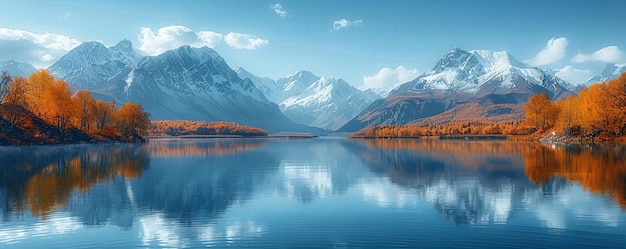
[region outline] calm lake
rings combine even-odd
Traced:
[[[564,248],[626,248],[626,146],[543,146],[538,144],[501,141],[389,140],[351,140],[344,138],[318,138],[314,139],[218,139],[152,140],[142,145],[78,145],[22,147],[0,147],[0,248],[205,248]]]

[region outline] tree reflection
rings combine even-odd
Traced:
[[[626,209],[626,146],[622,145],[596,145],[592,146],[584,145],[573,145],[548,147],[538,144],[525,152],[524,156],[525,160],[525,170],[528,177],[531,181],[543,184],[556,177],[561,177],[570,182],[577,182],[589,192],[601,195],[606,195],[618,203],[622,209]]]
[[[2,179],[2,187],[6,192],[4,207],[6,215],[8,209],[20,213],[29,208],[33,215],[45,218],[52,212],[59,208],[65,207],[75,191],[86,192],[94,185],[108,180],[118,176],[126,178],[138,177],[149,165],[150,159],[145,148],[140,145],[118,145],[114,146],[59,146],[32,148],[3,148],[0,154],[0,160],[7,163],[0,168]]]
[[[492,223],[505,222],[516,207],[524,206],[524,203],[539,203],[552,201],[551,197],[568,186],[567,182],[576,182],[589,192],[609,197],[619,204],[622,209],[626,208],[626,146],[621,145],[601,146],[586,146],[574,145],[559,147],[550,147],[528,142],[490,141],[486,142],[466,141],[449,141],[410,139],[378,139],[358,141],[366,147],[359,152],[367,165],[379,174],[389,177],[391,181],[406,188],[415,190],[418,196],[431,203],[448,219],[458,223]]]
[[[148,146],[147,146],[151,156],[156,157],[192,156],[222,155],[231,154],[235,154],[239,152],[245,151],[264,146],[267,140],[263,139],[248,139],[244,140],[240,139],[215,139],[211,140],[201,139],[159,139],[149,141]]]

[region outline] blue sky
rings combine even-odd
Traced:
[[[391,85],[405,82],[430,69],[448,51],[456,47],[468,50],[483,49],[498,51],[506,50],[519,60],[540,67],[559,71],[558,75],[571,81],[580,81],[600,73],[607,63],[626,63],[625,47],[626,1],[615,0],[593,1],[478,1],[457,0],[421,1],[416,0],[378,1],[303,1],[299,0],[281,1],[250,0],[206,1],[107,1],[67,0],[43,1],[4,0],[0,27],[0,61],[11,59],[28,62],[39,67],[48,66],[70,49],[81,42],[95,40],[111,46],[123,39],[129,39],[140,52],[151,55],[186,44],[211,47],[223,56],[231,67],[240,66],[259,76],[267,76],[275,79],[303,69],[311,71],[316,75],[342,78],[357,87]]]

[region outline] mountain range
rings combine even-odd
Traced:
[[[573,94],[575,90],[574,86],[558,78],[551,73],[522,63],[506,52],[495,52],[484,50],[477,50],[467,51],[456,48],[444,55],[432,69],[420,75],[415,79],[401,85],[395,89],[384,99],[375,101],[355,118],[338,130],[347,132],[355,131],[368,126],[396,124],[405,124],[438,115],[445,114],[439,122],[462,121],[484,119],[494,121],[521,119],[523,115],[523,105],[531,95],[544,92],[554,99],[560,99]]]
[[[323,130],[294,123],[281,113],[277,105],[268,101],[260,90],[248,79],[241,79],[214,50],[207,47],[195,48],[184,46],[163,53],[157,56],[137,56],[129,41],[123,41],[112,47],[108,48],[97,42],[83,43],[69,52],[49,67],[49,71],[68,82],[75,90],[84,89],[91,91],[97,98],[114,100],[118,103],[131,102],[140,103],[153,120],[200,120],[233,122],[263,128],[271,132],[291,131],[319,133]]]
[[[9,75],[14,76],[22,76],[27,77],[31,74],[37,70],[35,67],[28,63],[22,62],[18,62],[13,60],[9,60],[9,61],[0,62],[0,72],[2,71],[6,71]]]
[[[262,90],[263,94],[271,101],[278,104],[284,115],[298,123],[330,130],[336,130],[353,118],[362,110],[374,101],[381,97],[371,91],[362,91],[357,89],[349,84],[345,80],[329,77],[319,77],[308,71],[298,71],[288,76],[275,81],[267,77],[263,78],[254,75],[242,68],[238,66],[235,70],[241,78],[246,78],[252,80],[257,87]]]
[[[591,78],[582,84],[582,85],[587,86],[594,83],[602,82],[606,82],[611,79],[618,78],[622,73],[626,72],[626,64],[607,64],[607,65],[600,75]]]
[[[240,67],[232,69],[217,52],[207,47],[197,48],[182,46],[155,56],[141,56],[135,50],[129,40],[124,40],[109,48],[98,42],[85,42],[70,51],[48,68],[50,72],[69,83],[75,90],[84,89],[91,91],[96,98],[115,101],[119,104],[129,101],[140,103],[153,119],[227,121],[264,128],[271,132],[287,131],[320,133],[331,130],[350,132],[374,125],[401,124],[434,124],[455,121],[480,120],[500,121],[523,118],[523,105],[531,95],[544,92],[554,99],[561,99],[576,93],[580,86],[571,84],[556,77],[554,73],[524,64],[504,51],[473,50],[453,49],[447,53],[428,71],[394,89],[383,99],[371,90],[361,91],[339,78],[317,76],[308,71],[302,70],[277,80],[257,76]],[[7,71],[12,75],[27,75],[37,70],[29,64],[12,61],[0,62],[0,70]],[[586,85],[617,77],[626,70],[626,64],[618,65],[611,64],[606,67],[602,74],[589,80]]]

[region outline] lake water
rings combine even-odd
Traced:
[[[343,138],[319,138],[315,139],[214,139],[152,140],[143,145],[79,145],[23,147],[0,147],[0,248],[205,248],[596,248],[626,248],[626,147],[618,145],[604,146],[543,146],[531,143],[421,140],[351,140]]]

